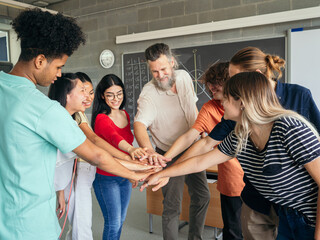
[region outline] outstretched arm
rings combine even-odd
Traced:
[[[94,145],[90,140],[86,139],[84,143],[83,143],[75,149],[73,150],[77,155],[85,160],[91,164],[94,165],[103,170],[122,177],[137,181],[145,178],[150,175],[153,170],[150,170],[150,172],[141,172],[137,173],[129,170],[123,166],[107,152],[100,148]]]
[[[92,130],[87,123],[84,122],[79,125],[79,126],[89,140],[97,146],[103,149],[109,153],[113,156],[119,159],[127,160],[131,160],[130,156],[120,151],[104,140],[95,134]]]
[[[166,153],[165,156],[170,158],[174,158],[186,149],[196,140],[200,133],[196,129],[192,128],[190,128],[187,132],[182,135],[177,139]]]
[[[222,163],[231,159],[232,157],[223,154],[220,150],[216,148],[214,150],[204,154],[187,159],[181,163],[175,164],[161,171],[150,176],[143,185],[145,189],[149,185],[154,185],[158,183],[161,178],[179,176],[202,171],[206,169],[211,166]],[[151,189],[154,191],[156,189]]]
[[[157,165],[164,167],[166,166],[166,162],[170,161],[171,159],[164,157],[154,151],[153,147],[150,141],[149,135],[148,135],[146,126],[142,123],[137,121],[138,122],[134,122],[134,134],[138,143],[140,147],[144,148],[148,148],[147,149],[146,151],[149,156],[149,160],[150,164]]]

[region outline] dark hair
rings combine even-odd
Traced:
[[[171,51],[168,45],[167,45],[163,43],[157,43],[149,47],[145,50],[145,57],[147,61],[156,61],[161,55],[165,55],[168,59],[169,60],[173,59],[174,63],[174,68],[176,69],[178,68],[178,64],[174,55]]]
[[[229,75],[228,69],[229,67],[229,62],[219,62],[212,65],[207,69],[203,75],[202,79],[207,88],[208,88],[208,83],[210,83],[214,85],[223,85],[224,82],[230,78]],[[211,93],[210,90],[209,93]]]
[[[104,76],[98,84],[96,88],[95,95],[93,103],[92,117],[91,122],[92,129],[94,129],[95,121],[96,118],[98,114],[103,113],[107,115],[111,113],[111,108],[107,105],[105,101],[106,100],[101,97],[104,95],[105,90],[115,85],[119,86],[122,88],[123,92],[123,99],[122,103],[119,108],[119,109],[123,109],[126,103],[126,97],[124,85],[120,78],[117,76],[113,74],[109,74],[105,76]]]
[[[84,83],[87,82],[91,83],[92,85],[92,82],[89,76],[86,74],[82,72],[76,72],[75,74],[77,75],[80,81]]]
[[[254,47],[247,47],[242,49],[235,54],[230,61],[230,64],[237,66],[239,66],[242,71],[251,72],[259,70],[269,79],[278,80],[282,75],[282,70],[285,65],[285,60],[276,55],[266,54],[258,48]]]
[[[48,96],[50,99],[58,101],[63,107],[66,107],[67,99],[67,94],[68,94],[75,88],[77,81],[78,77],[76,74],[72,73],[62,73],[61,77],[57,77],[57,79],[54,83],[50,85],[49,89]]]
[[[47,11],[43,11],[37,8],[33,9],[29,9],[20,13],[12,22],[12,26],[21,42],[21,53],[18,61],[29,61],[40,54],[44,54],[47,59],[51,60],[57,58],[61,58],[63,54],[70,56],[77,49],[81,43],[85,45],[85,37],[81,29],[77,24],[74,18],[64,16],[60,13],[54,15]]]

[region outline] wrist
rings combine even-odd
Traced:
[[[129,146],[127,150],[128,154],[129,153],[135,148],[133,146]]]

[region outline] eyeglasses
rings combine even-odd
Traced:
[[[123,92],[120,92],[116,94],[110,93],[105,94],[105,96],[108,100],[112,100],[116,98],[114,97],[117,97],[117,99],[122,99],[123,97]]]

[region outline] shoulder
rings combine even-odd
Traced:
[[[296,84],[286,83],[278,83],[281,85],[285,92],[289,93],[294,96],[295,95],[302,95],[309,94],[311,93],[309,89],[300,85]]]
[[[277,129],[282,129],[282,131],[285,135],[291,129],[299,128],[303,127],[303,128],[307,127],[305,123],[304,123],[299,119],[295,117],[289,116],[284,116],[275,121],[275,126],[279,128]]]
[[[83,123],[87,123],[88,125],[88,120],[85,114],[81,112],[76,112],[74,116],[75,116],[75,119],[78,125],[82,124]]]
[[[101,113],[99,114],[98,114],[95,120],[96,122],[97,123],[101,121],[111,121],[111,119],[105,114]]]
[[[129,115],[125,109],[122,110],[126,116],[128,120],[130,120],[130,116]]]
[[[191,79],[191,78],[187,71],[180,69],[179,70],[175,70],[175,74],[176,78],[186,78]]]
[[[142,97],[152,96],[157,91],[155,86],[153,82],[155,80],[151,80],[151,81],[144,85],[144,86],[140,94],[139,98]]]

